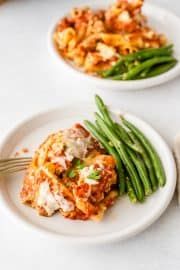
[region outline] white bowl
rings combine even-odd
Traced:
[[[25,205],[20,202],[19,193],[22,184],[24,173],[20,173],[2,178],[0,182],[0,206],[9,217],[18,224],[48,238],[54,238],[66,243],[78,243],[95,244],[113,241],[118,241],[132,236],[144,230],[160,217],[167,207],[171,200],[173,195],[176,183],[176,170],[173,156],[169,148],[162,138],[146,123],[133,115],[125,113],[125,117],[143,131],[150,140],[156,149],[162,161],[164,167],[167,180],[165,187],[161,188],[155,193],[147,199],[145,203],[133,205],[126,196],[119,198],[115,205],[107,211],[103,220],[98,223],[91,221],[74,221],[66,219],[57,214],[50,218],[38,216],[35,210]],[[10,157],[17,151],[27,146],[31,151],[28,155],[31,155],[41,142],[51,133],[55,132],[61,128],[68,127],[77,122],[87,119],[92,116],[95,108],[87,104],[77,104],[39,114],[17,125],[6,137],[0,147],[0,157]]]
[[[180,62],[174,67],[172,69],[161,75],[151,78],[139,80],[125,81],[117,81],[95,77],[96,76],[89,75],[81,71],[77,68],[73,66],[70,62],[65,60],[58,52],[54,45],[52,37],[58,20],[57,18],[53,23],[48,34],[48,48],[50,55],[59,65],[64,66],[64,69],[67,68],[67,70],[78,77],[85,82],[97,88],[111,90],[134,90],[147,88],[159,85],[173,79],[180,74]],[[154,27],[159,33],[164,33],[167,37],[170,42],[174,44],[175,54],[176,58],[180,60],[180,32],[177,30],[180,29],[180,20],[177,16],[170,12],[162,8],[158,7],[154,5],[145,3],[143,9],[144,14],[147,16],[150,25]],[[103,5],[103,0],[98,1],[98,6],[92,6],[93,9],[105,7]],[[78,6],[78,1],[76,1],[76,6]]]

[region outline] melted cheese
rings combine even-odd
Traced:
[[[72,135],[72,130],[68,129],[70,130],[65,130],[63,136],[64,134],[64,140],[67,147],[67,148],[65,151],[65,155],[72,160],[73,157],[77,158],[82,159],[86,156],[88,148],[91,142],[91,138],[90,136],[86,137],[80,137],[76,136],[79,134]]]
[[[114,56],[116,56],[116,52],[115,48],[111,47],[99,42],[97,45],[96,49],[98,50],[100,54],[104,61],[111,59]]]
[[[49,187],[49,183],[47,181],[40,183],[39,191],[39,195],[37,201],[37,205],[44,208],[46,211],[48,215],[48,216],[52,215],[55,211],[59,209],[59,205],[58,203],[51,192]]]
[[[39,195],[37,201],[37,205],[44,208],[49,216],[50,216],[57,210],[61,208],[64,212],[68,212],[74,210],[74,204],[66,199],[64,197],[62,194],[56,194],[54,195],[50,190],[49,184],[47,181],[40,183],[39,191]]]
[[[74,158],[74,154],[71,148],[67,148],[65,152],[65,156],[68,161],[72,161]]]
[[[61,209],[65,212],[69,212],[74,210],[74,204],[70,201],[66,200],[62,194],[55,194],[55,198],[57,201]]]
[[[132,19],[131,18],[129,12],[125,10],[126,11],[124,11],[118,16],[118,20],[124,23],[130,23]]]

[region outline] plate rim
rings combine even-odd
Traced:
[[[78,77],[85,81],[87,81],[92,84],[99,86],[97,87],[113,88],[113,91],[127,91],[127,90],[131,91],[139,89],[153,88],[151,87],[156,86],[163,84],[176,78],[180,73],[180,58],[175,67],[168,71],[155,77],[144,79],[139,80],[123,81],[108,80],[90,75],[80,71],[79,69],[68,63],[68,60],[66,60],[61,56],[58,53],[52,41],[52,37],[56,26],[59,19],[63,18],[57,17],[52,22],[48,30],[47,37],[47,46],[50,57],[55,60],[56,64],[58,64],[70,71],[72,75],[74,74],[78,79]],[[148,9],[148,8],[157,10],[158,12],[167,14],[171,18],[179,22],[180,26],[180,18],[176,14],[169,10],[158,5],[153,4],[145,2],[143,8]],[[92,8],[102,7],[102,5],[94,4]]]
[[[118,231],[110,233],[103,233],[102,235],[86,236],[80,236],[64,235],[57,232],[50,231],[44,228],[34,224],[30,222],[26,219],[21,218],[23,214],[20,215],[18,212],[14,212],[8,205],[6,198],[8,194],[3,194],[1,187],[0,190],[0,207],[3,211],[6,216],[11,218],[15,223],[17,223],[25,228],[37,233],[42,236],[46,237],[50,237],[56,239],[60,239],[64,243],[80,244],[84,243],[89,244],[100,244],[120,241],[131,237],[142,232],[156,221],[163,213],[166,209],[170,203],[174,194],[175,189],[176,185],[176,180],[177,174],[175,162],[172,152],[169,147],[165,141],[157,131],[149,124],[145,121],[133,114],[126,112],[120,112],[129,117],[134,119],[150,130],[157,138],[159,140],[163,143],[167,153],[169,157],[169,162],[171,162],[172,170],[172,181],[170,190],[168,196],[166,195],[163,203],[156,213],[149,217],[141,222],[124,229],[119,232]],[[30,122],[47,114],[53,113],[64,110],[65,110],[73,105],[70,103],[59,107],[41,111],[30,116],[26,118],[14,125],[14,127],[7,132],[4,137],[0,144],[0,155],[1,155],[3,147],[9,140],[15,132],[16,132],[29,122]],[[3,186],[5,181],[2,179],[0,179],[0,187]],[[91,107],[89,102],[86,102],[87,108]],[[82,107],[86,105],[83,103],[79,103],[78,108],[80,104]],[[119,111],[114,109],[114,112],[118,113]],[[0,178],[3,178],[2,175]],[[77,104],[73,104],[76,106]]]

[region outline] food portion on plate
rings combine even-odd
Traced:
[[[81,124],[76,124],[70,128],[62,130],[50,135],[40,146],[36,151],[34,155],[31,163],[26,173],[20,195],[23,203],[27,204],[36,209],[39,214],[45,216],[51,216],[57,212],[69,219],[90,220],[98,221],[102,219],[107,209],[115,203],[118,197],[127,194],[132,203],[142,202],[160,187],[164,186],[166,182],[166,177],[162,163],[154,147],[144,134],[135,126],[129,122],[121,115],[118,122],[115,121],[107,107],[98,95],[95,98],[99,113],[95,114],[96,119],[94,124],[86,119],[84,122],[85,127]]]
[[[24,183],[21,192],[21,198],[23,202],[36,209],[39,214],[45,216],[50,216],[59,211],[65,217],[72,219],[76,219],[85,220],[89,219],[94,220],[101,220],[106,209],[114,203],[118,195],[116,186],[117,182],[116,164],[114,158],[104,150],[97,140],[96,141],[82,125],[77,124],[72,127],[58,132],[49,136],[44,143],[40,146],[36,152],[25,176]]]
[[[177,61],[173,56],[173,46],[168,44],[168,41],[164,34],[159,34],[148,25],[147,19],[142,12],[143,0],[118,0],[108,8],[104,10],[93,10],[87,7],[75,8],[71,11],[69,15],[59,21],[55,28],[53,35],[53,41],[58,53],[76,67],[88,74],[103,78],[118,80],[131,80],[149,78],[164,73],[176,65]]]

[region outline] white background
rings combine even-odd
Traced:
[[[44,109],[74,102],[93,100],[94,91],[73,77],[59,67],[55,66],[48,55],[47,46],[47,32],[49,27],[54,19],[62,16],[65,11],[76,4],[76,0],[12,0],[0,6],[0,137],[4,136],[9,129],[26,117]],[[180,269],[180,210],[177,206],[176,196],[168,209],[159,220],[143,233],[129,240],[115,244],[103,246],[90,247],[64,246],[58,241],[39,238],[37,234],[30,233],[12,223],[5,215],[0,212],[0,269],[5,270],[16,269],[20,270],[39,269],[80,269],[113,269],[132,270]],[[123,93],[114,93],[102,92],[101,94],[108,103],[130,111],[145,119],[155,127],[168,142],[171,146],[175,135],[180,129],[180,78],[169,83],[153,89],[142,91]],[[154,0],[153,2],[173,11],[180,16],[180,0]],[[82,3],[87,4],[98,2],[98,0],[81,0]]]

